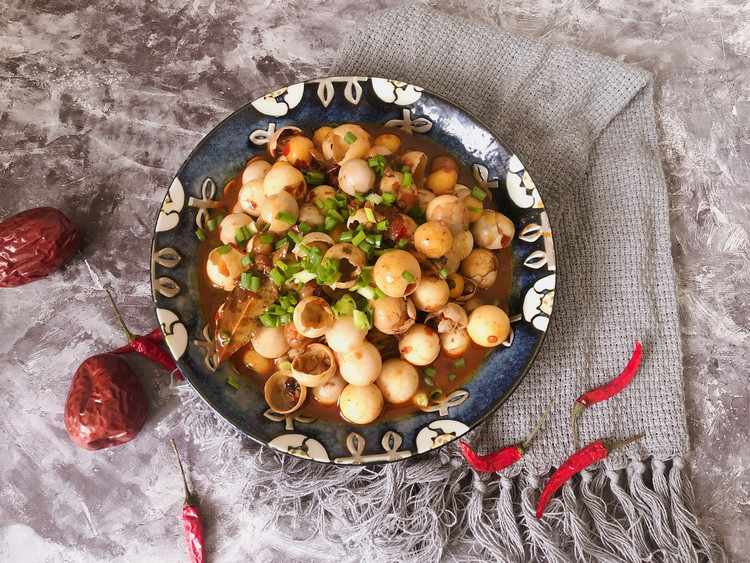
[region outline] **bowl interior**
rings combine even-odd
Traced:
[[[229,116],[203,139],[179,170],[164,199],[154,232],[151,269],[154,306],[168,345],[187,381],[216,412],[242,432],[283,452],[319,461],[345,464],[382,463],[425,453],[462,435],[494,412],[510,395],[526,374],[543,340],[554,299],[555,259],[548,218],[537,190],[520,161],[482,123],[449,102],[412,85],[380,78],[336,77],[300,83],[276,91],[254,101]],[[262,395],[246,385],[237,390],[225,383],[232,370],[228,363],[214,370],[212,335],[199,303],[196,228],[205,228],[206,210],[220,195],[220,188],[252,158],[263,152],[272,133],[286,124],[306,128],[331,123],[362,122],[398,128],[426,137],[445,148],[470,167],[477,184],[489,185],[499,209],[515,223],[516,235],[511,245],[513,275],[509,303],[512,332],[510,342],[489,350],[476,375],[448,396],[432,402],[426,411],[393,420],[362,426],[317,420],[294,413],[284,416],[270,411]]]

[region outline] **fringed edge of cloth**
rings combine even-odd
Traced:
[[[680,562],[727,561],[723,549],[703,532],[692,509],[693,489],[684,476],[684,460],[630,459],[620,468],[606,460],[576,475],[554,496],[541,520],[535,520],[536,502],[549,475],[539,476],[524,470],[513,476],[475,472],[464,460],[456,444],[449,444],[430,457],[373,467],[343,467],[312,463],[259,446],[219,419],[186,384],[176,386],[185,408],[173,411],[157,425],[156,432],[165,436],[181,429],[189,440],[224,464],[219,471],[224,478],[243,478],[246,483],[242,492],[242,511],[255,517],[261,512],[266,522],[265,533],[281,535],[290,551],[301,554],[312,530],[331,546],[331,556],[346,561],[346,553],[356,552],[359,561],[573,561],[638,562],[650,560]]]

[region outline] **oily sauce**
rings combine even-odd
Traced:
[[[462,357],[465,362],[461,367],[454,366],[458,359],[447,358],[442,352],[430,366],[415,366],[421,377],[417,393],[425,392],[431,401],[444,398],[457,389],[475,373],[490,349],[482,347],[472,342],[469,349]],[[212,249],[222,245],[217,230],[205,233],[208,240],[199,243],[199,290],[203,315],[209,325],[211,335],[215,330],[215,318],[217,310],[229,294],[213,284],[208,278],[205,265]],[[388,127],[359,123],[374,137],[387,133],[398,135],[402,141],[401,154],[411,150],[416,150],[426,153],[429,162],[437,156],[449,156],[458,162],[460,168],[458,183],[471,187],[476,184],[469,171],[457,157],[426,138]],[[474,296],[486,304],[493,304],[501,308],[507,313],[512,273],[511,269],[510,248],[494,251],[499,261],[498,279],[491,288],[477,291]],[[261,373],[243,364],[243,355],[253,347],[248,344],[232,356],[229,361],[237,374],[236,378],[240,383],[249,385],[262,395],[266,379],[278,370],[273,359],[267,361],[267,370]],[[294,413],[326,420],[346,422],[337,405],[325,405],[319,402],[308,392],[305,404]],[[237,177],[230,179],[222,189],[221,206],[211,216],[230,214],[237,200],[241,184],[241,171]],[[397,406],[386,402],[382,413],[375,422],[398,418],[417,411],[418,407],[412,401]],[[399,356],[395,337],[390,338],[394,341],[381,350],[383,361]],[[417,310],[417,323],[422,323],[427,314]],[[484,202],[485,208],[496,208],[487,197]],[[437,372],[434,376],[427,375],[424,368],[432,368]],[[267,152],[260,157],[274,162]]]

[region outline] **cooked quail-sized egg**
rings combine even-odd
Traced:
[[[426,217],[428,221],[436,221],[441,223],[448,227],[454,236],[466,230],[469,225],[469,213],[465,205],[459,199],[452,195],[440,195],[430,202],[426,211]]]
[[[375,420],[380,414],[384,405],[384,401],[382,393],[376,385],[372,384],[364,386],[350,385],[344,388],[339,399],[339,407],[342,415],[348,420],[353,423],[362,425],[367,424]]]
[[[425,186],[437,196],[453,193],[458,177],[457,171],[449,167],[436,169],[433,165],[433,170],[426,179]]]
[[[287,192],[283,191],[267,197],[261,208],[261,219],[269,225],[269,232],[280,233],[286,231],[294,224],[279,218],[281,213],[283,217],[288,214],[296,222],[299,212],[299,207],[294,197]]]
[[[286,163],[279,166],[275,165],[268,172],[263,180],[263,185],[265,196],[271,196],[286,191],[296,199],[304,198],[306,191],[306,182],[302,172],[290,164]]]
[[[473,310],[469,316],[469,320],[467,330],[470,337],[475,343],[485,347],[494,347],[506,340],[510,332],[510,323],[507,314],[501,309],[493,305],[483,305]]]
[[[225,244],[234,243],[236,242],[236,238],[237,230],[242,227],[246,227],[253,223],[253,218],[244,213],[233,213],[228,215],[223,219],[218,228],[220,240]]]
[[[319,199],[321,203],[328,199],[334,199],[337,192],[336,189],[329,185],[319,185],[314,188],[307,193],[306,198],[306,202],[314,204]]]
[[[496,256],[492,251],[481,248],[476,248],[461,262],[460,269],[462,274],[476,283],[478,289],[485,289],[491,287],[497,281],[499,264]]]
[[[324,405],[334,405],[337,403],[342,391],[348,384],[338,372],[334,376],[325,383],[317,386],[310,389],[314,398],[320,403]]]
[[[401,139],[397,135],[388,133],[389,134],[383,134],[376,136],[372,142],[372,146],[380,146],[388,148],[392,153],[396,153],[399,149],[401,145]]]
[[[366,194],[374,188],[375,180],[375,173],[366,160],[360,159],[351,159],[341,165],[339,172],[339,186],[342,191],[351,197],[357,194]]]
[[[435,221],[429,221],[418,226],[414,234],[414,244],[417,250],[429,258],[438,258],[445,255],[451,248],[453,244],[453,236],[449,228],[443,224]]]
[[[241,180],[242,186],[251,181],[258,179],[262,180],[271,168],[272,164],[257,157],[249,161],[242,173]]]
[[[317,338],[327,333],[332,327],[334,323],[334,316],[329,304],[325,299],[317,296],[309,296],[302,298],[295,307],[293,315],[293,322],[297,331],[304,336],[311,338]]]
[[[457,259],[461,261],[468,257],[474,247],[474,241],[472,233],[469,231],[464,231],[453,237],[453,241],[452,248],[456,254]]]
[[[452,273],[446,278],[449,288],[449,299],[455,299],[459,298],[463,294],[464,286],[464,278],[456,273]]]
[[[441,348],[445,356],[452,359],[456,359],[461,357],[468,351],[471,344],[471,339],[466,329],[460,328],[439,335]]]
[[[373,344],[365,340],[361,345],[347,352],[339,353],[338,358],[339,370],[343,378],[350,384],[363,386],[373,383],[379,376],[382,364],[382,360],[379,352]]]
[[[431,167],[431,171],[435,171],[441,169],[448,169],[454,171],[458,176],[459,170],[459,166],[456,160],[448,156],[437,156],[432,160]]]
[[[337,164],[342,165],[350,160],[362,158],[369,150],[371,145],[370,141],[371,137],[362,127],[352,124],[343,124],[330,131],[323,141],[322,146],[322,150],[323,154],[327,159],[334,160]]]
[[[494,250],[504,248],[510,245],[515,233],[515,227],[512,221],[504,215],[493,210],[488,209],[483,211],[482,216],[471,225],[471,231],[478,246],[488,249]]]
[[[266,196],[263,185],[264,179],[253,179],[242,185],[238,195],[238,202],[244,212],[255,217],[260,217],[262,203],[266,200]]]
[[[419,375],[413,364],[398,358],[392,358],[383,363],[379,376],[375,383],[380,389],[384,398],[388,403],[395,404],[405,403],[410,400],[417,390],[419,383]]]
[[[421,366],[429,365],[437,358],[440,352],[440,343],[438,335],[433,329],[422,324],[415,324],[404,336],[399,342],[399,350],[403,359],[414,365]]]
[[[421,269],[417,260],[412,254],[403,250],[394,250],[379,257],[375,264],[373,271],[373,278],[378,288],[389,297],[404,297],[413,293],[421,280]]]
[[[294,166],[299,166],[312,163],[313,158],[311,151],[314,147],[313,141],[307,137],[301,136],[293,136],[286,144],[282,152],[287,159],[288,162]]]
[[[232,246],[227,252],[221,254],[218,249],[212,250],[209,254],[206,265],[206,272],[209,279],[215,285],[220,287],[226,291],[233,291],[236,282],[240,277],[241,273],[245,271],[241,263],[243,253]]]
[[[433,275],[423,276],[415,291],[410,296],[417,308],[422,311],[429,312],[435,312],[445,306],[449,299],[449,286],[445,280]]]
[[[324,126],[315,130],[313,137],[313,142],[314,146],[320,149],[322,146],[325,139],[333,130],[333,128],[329,126]]]
[[[258,374],[263,375],[268,374],[274,368],[274,364],[272,360],[261,355],[255,350],[251,348],[246,348],[242,354],[242,361],[243,365]]]
[[[364,341],[368,331],[364,329],[357,328],[355,324],[352,316],[342,316],[334,321],[331,327],[325,334],[328,345],[334,352],[341,353],[345,353],[361,345]]]
[[[413,302],[409,299],[391,297],[385,296],[371,302],[371,306],[373,310],[373,323],[375,328],[386,334],[392,335],[404,333],[415,324],[416,314],[416,310]]]
[[[280,357],[288,352],[290,348],[285,336],[283,327],[268,327],[262,326],[256,330],[251,340],[253,348],[263,357],[273,359]]]

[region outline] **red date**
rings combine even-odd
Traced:
[[[26,284],[48,275],[59,268],[71,258],[78,248],[82,239],[80,229],[75,225],[61,212],[54,208],[42,207],[24,211],[13,216],[0,223],[0,287],[14,287]]]
[[[147,418],[148,410],[147,399],[139,380],[128,364],[121,357],[111,354],[101,354],[89,358],[80,365],[72,380],[64,411],[64,423],[71,440],[80,447],[89,450],[97,450],[122,444],[132,440],[142,428]]]

